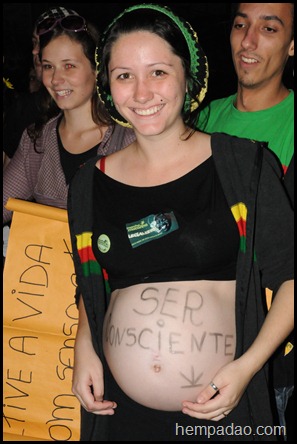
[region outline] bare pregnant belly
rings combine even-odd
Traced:
[[[218,370],[225,364],[233,360],[236,342],[235,321],[235,281],[220,282],[216,281],[187,281],[183,282],[141,284],[114,291],[105,319],[103,339],[104,352],[111,371],[119,386],[130,398],[147,407],[170,411],[181,410],[182,401],[186,400],[195,401],[200,391],[211,381]]]

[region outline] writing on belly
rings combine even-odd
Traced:
[[[119,347],[123,346],[151,350],[155,352],[168,352],[172,354],[179,354],[204,352],[226,356],[232,356],[234,352],[234,335],[216,328],[212,329],[205,328],[205,315],[210,316],[205,311],[203,296],[197,290],[189,290],[185,292],[183,303],[181,305],[180,291],[173,288],[168,288],[164,296],[160,297],[159,288],[147,287],[140,295],[134,306],[130,308],[132,316],[128,314],[126,323],[121,316],[120,323],[117,316],[113,316],[113,310],[109,313],[105,324],[104,335],[104,341],[111,347]]]
[[[162,327],[166,327],[162,320],[158,321],[155,329],[151,328],[119,327],[113,324],[111,320],[106,325],[104,340],[107,341],[109,346],[114,347],[124,346],[133,347],[139,347],[143,349],[163,351],[168,351],[172,354],[179,354],[201,352],[206,348],[211,352],[217,354],[221,353],[226,356],[232,356],[234,347],[234,336],[229,334],[224,334],[220,332],[210,332],[204,331],[197,333],[184,334],[179,332],[171,331],[162,332]]]
[[[117,382],[128,396],[145,406],[165,410],[179,410],[184,399],[195,401],[201,389],[209,383],[220,367],[233,360],[236,340],[234,309],[234,292],[235,285],[222,283],[203,283],[198,282],[176,282],[141,285],[118,291],[112,299],[105,318],[103,333],[103,347],[108,364]]]

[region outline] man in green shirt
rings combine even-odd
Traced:
[[[284,82],[284,71],[293,59],[294,53],[294,3],[233,3],[233,23],[230,36],[231,49],[234,66],[238,79],[237,92],[229,97],[214,100],[201,111],[197,127],[207,133],[222,132],[233,135],[267,142],[268,146],[280,160],[284,174],[284,182],[292,204],[294,199],[293,183],[294,163],[294,91],[286,86]],[[272,360],[272,372],[275,391],[277,408],[281,425],[286,425],[285,412],[289,397],[293,393],[294,383],[293,350],[293,339],[290,337]]]

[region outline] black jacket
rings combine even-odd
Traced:
[[[237,341],[235,359],[241,356],[253,342],[261,327],[265,317],[264,301],[261,295],[261,288],[268,287],[276,291],[283,282],[293,278],[293,213],[280,179],[282,172],[274,156],[260,143],[215,132],[211,137],[212,152],[216,168],[232,213],[243,229],[237,264],[236,287],[236,319]],[[85,254],[80,256],[83,244],[81,239],[88,239],[92,231],[93,175],[97,158],[90,161],[78,171],[70,186],[68,205],[69,220],[75,267],[77,275],[78,293],[82,294],[92,334],[94,347],[101,360],[105,363],[102,347],[102,327],[104,317],[109,300],[108,287],[104,281],[99,265],[94,259],[91,248],[85,248]],[[265,365],[252,379],[238,405],[228,416],[230,423],[243,427],[250,425],[257,434],[257,426],[262,428],[258,430],[263,435],[229,435],[225,437],[227,441],[270,441],[278,440],[276,436],[263,433],[263,426],[274,426],[271,402],[272,394],[268,386],[267,369]],[[82,408],[81,441],[106,440],[105,429],[106,417],[88,413]],[[108,400],[108,387],[105,387],[105,395]]]

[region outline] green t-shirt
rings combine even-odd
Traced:
[[[201,111],[197,124],[197,128],[208,133],[218,132],[222,132],[236,136],[266,142],[268,143],[268,147],[279,157],[285,173],[286,171],[294,152],[294,91],[290,90],[290,94],[280,103],[270,108],[264,110],[252,112],[246,112],[238,111],[234,105],[236,94],[230,96],[226,98],[218,99],[211,102],[206,108]]]

